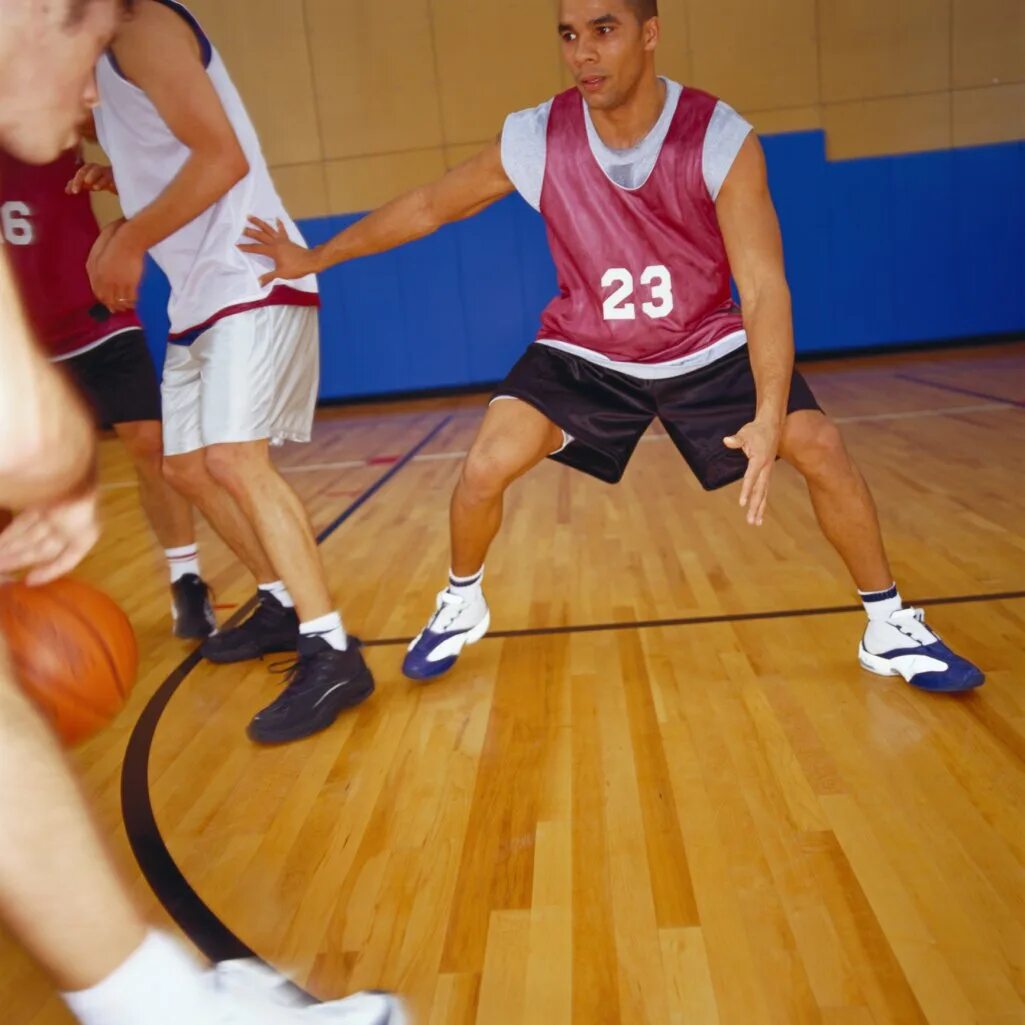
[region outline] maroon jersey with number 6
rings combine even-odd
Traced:
[[[611,360],[638,363],[663,363],[696,353],[743,329],[743,321],[730,292],[730,268],[714,205],[703,176],[702,157],[706,134],[717,100],[695,89],[684,90],[660,155],[648,180],[636,189],[623,188],[610,179],[595,158],[588,141],[583,103],[575,88],[555,98],[548,123],[547,154],[541,206],[558,275],[560,294],[544,311],[539,339],[564,342],[598,352]]]
[[[0,151],[0,227],[7,257],[14,271],[31,322],[42,345],[52,358],[62,358],[101,342],[112,335],[141,326],[134,313],[111,314],[99,304],[92,290],[86,269],[87,259],[100,231],[87,194],[67,195],[64,188],[80,166],[77,153],[71,149],[51,164],[42,167],[25,164]]]

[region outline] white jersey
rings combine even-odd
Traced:
[[[191,13],[176,0],[158,0],[182,16],[194,30],[201,47],[204,64],[249,163],[250,172],[219,201],[152,249],[150,253],[169,279],[172,291],[168,310],[173,338],[186,338],[231,312],[268,305],[313,305],[318,301],[316,276],[260,287],[259,278],[274,265],[267,259],[238,251],[249,214],[271,223],[281,220],[292,240],[305,244],[275,189],[253,125],[222,60]],[[101,104],[94,113],[99,141],[110,158],[124,213],[130,218],[154,201],[171,183],[191,153],[176,137],[146,94],[121,74],[112,53],[103,54],[96,69]]]

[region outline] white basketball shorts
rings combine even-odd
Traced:
[[[318,310],[309,306],[268,306],[231,315],[215,323],[190,345],[168,343],[162,385],[164,450],[166,455],[180,455],[215,444],[267,440],[276,446],[288,441],[309,442],[319,386],[319,335]]]

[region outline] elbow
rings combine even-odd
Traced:
[[[746,315],[753,314],[756,310],[769,308],[789,313],[791,309],[791,294],[785,275],[780,273],[746,284],[738,284],[742,308]]]
[[[250,164],[244,152],[237,144],[231,151],[225,155],[222,168],[229,190],[245,178],[250,173]]]

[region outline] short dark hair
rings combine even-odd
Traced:
[[[640,22],[643,23],[659,15],[658,4],[658,0],[627,0],[627,2],[634,12]]]
[[[89,6],[95,0],[69,0],[68,7],[68,12],[65,23],[67,28],[74,29],[83,19]],[[125,14],[131,13],[136,4],[136,0],[116,0],[119,6]]]

